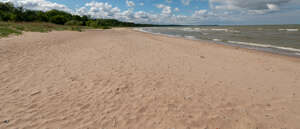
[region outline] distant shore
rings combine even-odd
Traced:
[[[65,128],[79,129],[84,128],[129,129],[217,129],[271,129],[276,128],[294,129],[300,127],[300,100],[300,58],[291,57],[242,48],[229,46],[203,41],[189,40],[182,38],[170,37],[140,32],[129,28],[116,28],[107,30],[87,30],[82,32],[68,31],[55,31],[47,33],[26,32],[22,35],[0,39],[0,128]]]

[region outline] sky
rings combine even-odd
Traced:
[[[268,24],[300,24],[300,0],[0,0],[0,2],[9,2],[14,3],[15,6],[22,6],[27,9],[47,11],[52,9],[56,9],[79,15],[88,15],[94,18],[111,18],[129,22],[153,24],[169,24],[192,25],[245,25]]]

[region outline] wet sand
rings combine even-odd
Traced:
[[[196,41],[179,38],[174,38],[138,32],[130,29],[114,29],[110,30],[90,30],[83,32],[71,32],[67,31],[44,33],[27,33],[23,35],[0,39],[0,129],[58,129],[81,129],[85,128],[94,129],[229,129],[300,129],[300,59],[221,45],[200,41]]]

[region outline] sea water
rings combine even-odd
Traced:
[[[260,50],[287,55],[300,57],[300,25],[255,25],[257,26],[251,25],[253,26],[189,26],[167,27],[152,27],[138,28],[138,30],[151,33],[167,35],[171,36],[182,37],[194,40],[209,40],[214,42],[228,45]]]

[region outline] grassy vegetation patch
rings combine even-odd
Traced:
[[[45,23],[31,22],[33,23],[27,22],[22,22],[18,23],[14,22],[0,22],[0,37],[6,37],[11,34],[20,34],[24,31],[25,32],[42,32],[59,31],[69,30],[72,31],[78,31],[80,32],[85,29],[90,29],[90,27],[82,26],[76,26],[60,25],[49,23]]]
[[[98,28],[102,29],[111,29],[111,27],[107,26],[102,26]]]
[[[18,34],[16,35],[21,34],[21,32],[17,30],[7,27],[0,26],[0,37],[7,37],[9,35],[14,34]]]

